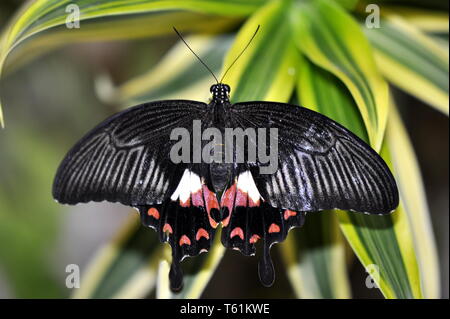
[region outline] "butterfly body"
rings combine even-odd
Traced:
[[[264,285],[269,286],[274,282],[274,271],[270,256],[270,247],[275,243],[283,241],[291,228],[304,225],[305,213],[337,208],[376,214],[388,214],[398,206],[398,193],[394,178],[380,156],[360,139],[339,124],[320,114],[298,106],[273,102],[247,102],[231,104],[229,100],[230,86],[221,83],[211,86],[212,99],[209,104],[186,100],[157,101],[140,105],[119,113],[101,123],[84,137],[70,150],[59,167],[53,186],[53,196],[59,202],[69,204],[105,200],[122,203],[139,209],[142,224],[157,230],[161,242],[167,242],[172,246],[171,288],[178,291],[182,285],[182,273],[180,263],[186,256],[194,256],[209,250],[217,227],[223,226],[221,241],[226,247],[238,250],[247,255],[255,255],[257,243],[262,243],[262,256],[259,263],[259,277]],[[236,143],[227,148],[227,135],[231,131],[248,133],[240,144]],[[183,135],[189,147],[175,138]],[[276,157],[273,162],[269,156],[276,148]],[[181,150],[187,151],[188,156],[180,155]],[[251,152],[252,148],[258,156],[253,158]],[[259,143],[263,140],[277,143]],[[273,169],[269,174],[264,167]]]

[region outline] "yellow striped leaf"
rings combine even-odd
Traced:
[[[284,259],[288,269],[288,276],[297,296],[301,298],[350,298],[350,289],[345,256],[345,241],[340,231],[337,217],[332,210],[318,213],[311,213],[307,215],[305,226],[298,230],[292,231],[281,247]],[[305,58],[301,58],[299,66],[299,75],[297,87],[297,98],[303,106],[325,114],[332,112],[340,113],[339,117],[348,118],[357,125],[361,125],[360,130],[364,132],[363,124],[351,97],[342,83],[332,75],[309,62]]]
[[[334,74],[347,86],[360,110],[371,142],[378,151],[382,142],[386,124],[388,105],[388,86],[379,73],[374,60],[372,50],[360,27],[354,19],[346,12],[332,1],[328,0],[318,0],[309,2],[299,2],[291,11],[291,19],[295,33],[294,40],[301,51],[314,63]]]
[[[275,1],[269,3],[254,14],[239,31],[233,44],[225,58],[223,70],[227,69],[247,44],[259,24],[260,30],[249,47],[225,77],[224,82],[230,85],[232,102],[257,100],[288,101],[293,91],[297,71],[298,53],[291,39],[290,25],[287,16],[287,3]]]
[[[413,241],[414,233],[408,222],[408,214],[401,205],[397,211],[388,216],[369,216],[352,212],[337,211],[343,232],[347,240],[362,263],[371,274],[373,270],[380,272],[374,274],[374,279],[385,296],[389,298],[421,298],[420,279]],[[309,63],[304,63],[300,74],[297,92],[299,98],[303,105],[328,116],[345,126],[364,140],[368,141],[363,121],[356,105],[345,86],[339,80],[329,73]],[[390,156],[385,142],[382,151],[382,156],[389,164]],[[369,287],[372,287],[371,280],[368,279]],[[397,183],[405,182],[397,179]]]
[[[105,100],[109,102],[114,101],[122,104],[126,102],[128,103],[137,104],[157,99],[176,99],[195,98],[202,101],[207,101],[210,97],[209,87],[215,82],[211,75],[199,62],[182,41],[179,41],[163,58],[160,62],[149,71],[121,85],[117,88],[106,88],[107,94],[103,94],[98,90],[99,94]],[[214,73],[218,76],[222,65],[222,61],[225,54],[231,44],[232,37],[228,36],[208,36],[196,35],[186,37],[186,40],[200,58],[205,61]]]
[[[39,43],[40,46],[55,46],[62,43],[72,42],[76,39],[86,40],[91,39],[126,39],[152,35],[166,33],[175,25],[183,30],[201,30],[208,26],[208,31],[214,31],[218,26],[217,22],[222,23],[223,28],[223,20],[212,16],[243,17],[255,11],[265,0],[152,0],[134,0],[128,1],[118,0],[108,1],[104,0],[98,1],[39,0],[27,2],[9,24],[0,38],[0,73],[8,56],[13,49],[26,40],[32,37],[33,42],[39,39],[39,35],[45,31],[50,31],[51,35],[46,37],[44,41]],[[68,28],[65,23],[76,13],[78,8],[79,14],[80,28]],[[0,125],[3,125],[3,118],[0,104]],[[199,14],[194,17],[188,12],[195,12]]]
[[[73,298],[140,298],[145,297],[155,286],[158,262],[162,256],[162,250],[156,234],[152,230],[142,227],[137,215],[133,215],[115,239],[104,246],[96,255],[91,262],[86,272],[83,276],[79,289],[75,290]]]
[[[366,34],[376,49],[375,54],[376,60],[379,67],[384,76],[391,82],[403,90],[433,106],[440,111],[448,115],[449,111],[449,62],[448,51],[417,29],[413,27],[398,17],[390,16],[381,21],[382,28],[366,29]]]
[[[428,10],[423,8],[419,8],[400,6],[389,6],[387,7],[383,7],[382,14],[389,16],[398,15],[409,24],[419,29],[424,32],[430,32],[449,33],[449,17],[448,12],[439,11],[435,10]]]
[[[386,136],[390,151],[392,164],[395,171],[397,180],[403,200],[403,208],[406,214],[413,237],[417,257],[420,271],[423,294],[425,298],[440,298],[440,275],[437,250],[429,213],[424,187],[416,157],[412,146],[403,123],[396,110],[391,112],[389,117]]]

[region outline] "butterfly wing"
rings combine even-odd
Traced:
[[[234,165],[233,179],[221,197],[221,216],[225,217],[222,222],[223,227],[221,241],[225,247],[237,250],[247,256],[256,254],[255,244],[261,241],[263,246],[262,253],[258,266],[260,280],[266,286],[270,286],[273,284],[275,277],[274,267],[270,256],[270,247],[275,243],[284,241],[290,228],[302,226],[305,220],[305,213],[293,211],[271,206],[261,195],[258,190],[248,164],[240,163]]]
[[[253,165],[251,169],[256,185],[262,196],[271,206],[305,212],[332,209],[342,209],[374,214],[386,214],[391,212],[398,206],[399,196],[395,181],[389,169],[381,157],[362,140],[338,123],[318,113],[302,107],[282,103],[264,102],[246,102],[232,105],[230,112],[235,126],[245,128],[276,128],[278,144],[278,166],[274,174],[260,174],[259,169],[263,164]],[[265,150],[269,151],[269,144]]]
[[[261,240],[263,247],[262,257],[258,264],[260,281],[266,286],[270,286],[274,281],[275,274],[270,255],[270,247],[275,243],[284,241],[290,228],[303,226],[306,212],[337,208],[377,214],[387,214],[398,206],[398,193],[395,181],[387,166],[378,154],[351,132],[332,120],[320,114],[299,106],[269,102],[246,102],[232,105],[229,109],[230,125],[234,128],[246,129],[251,128],[258,132],[258,137],[247,138],[243,146],[235,145],[235,153],[244,152],[245,163],[235,163],[233,179],[221,197],[221,216],[226,216],[223,221],[222,242],[227,247],[239,250],[246,255],[253,255],[255,251],[255,243]],[[264,174],[260,169],[269,163],[263,163],[259,158],[251,161],[246,155],[253,146],[259,157],[262,152],[266,155],[277,149],[274,172]],[[266,143],[265,148],[260,141],[260,136],[265,136]],[[270,144],[271,136],[275,142],[276,148]],[[257,131],[264,128],[265,132]]]
[[[115,115],[101,123],[78,142],[68,153],[58,169],[53,186],[53,196],[59,203],[72,204],[106,200],[135,207],[140,213],[142,224],[157,230],[161,242],[168,242],[172,248],[171,286],[175,290],[180,289],[182,284],[182,273],[179,263],[185,256],[194,256],[209,249],[218,223],[211,216],[218,214],[219,205],[210,185],[209,166],[202,164],[174,163],[170,158],[172,146],[179,141],[170,138],[174,129],[184,128],[192,142],[193,126],[194,120],[202,120],[209,126],[211,113],[206,104],[200,102],[180,100],[147,103],[131,108]]]
[[[178,127],[191,127],[193,119],[202,118],[207,111],[206,104],[193,101],[175,100],[148,103],[137,106],[118,113],[101,123],[82,138],[68,153],[60,165],[53,183],[53,196],[59,203],[72,204],[83,202],[106,200],[132,206],[137,205],[160,203],[175,189],[183,174],[186,164],[175,164],[169,160],[170,149],[174,141],[170,140],[171,131]]]

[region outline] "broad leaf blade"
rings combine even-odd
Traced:
[[[287,18],[287,7],[284,2],[270,2],[251,17],[240,30],[232,47],[226,56],[223,70],[227,69],[247,44],[259,24],[260,30],[247,50],[230,70],[223,81],[230,85],[232,102],[257,100],[288,101],[292,93],[296,77],[298,53],[292,43],[289,22]]]
[[[423,294],[425,298],[440,298],[440,275],[438,257],[436,245],[428,208],[425,191],[418,164],[414,151],[403,123],[397,111],[392,111],[388,123],[386,136],[390,151],[392,164],[396,173],[396,177],[403,200],[403,206],[409,222],[409,226],[413,234],[415,249],[420,270]]]
[[[106,100],[110,102],[128,103],[131,101],[136,104],[157,99],[178,99],[191,98],[195,95],[198,100],[207,101],[210,96],[209,87],[214,83],[214,79],[195,57],[180,40],[161,60],[161,61],[148,72],[127,82],[112,90],[107,89],[113,93],[108,95],[100,94]],[[222,64],[223,58],[231,43],[232,36],[197,36],[188,36],[186,40],[199,56],[211,69],[215,74],[219,74]]]
[[[210,1],[202,0],[162,0],[146,1],[142,0],[122,1],[71,1],[41,0],[26,3],[24,6],[5,30],[0,39],[0,73],[10,52],[21,43],[33,36],[32,40],[35,41],[45,31],[51,31],[52,36],[46,38],[46,44],[40,42],[40,46],[47,45],[51,47],[77,39],[85,41],[89,39],[114,39],[133,38],[170,32],[173,24],[184,30],[198,30],[199,21],[194,19],[186,20],[185,12],[196,12],[202,15],[211,15],[237,17],[243,17],[255,11],[266,0],[232,1],[214,0]],[[68,29],[65,24],[71,11],[66,11],[70,3],[78,6],[80,13],[80,22],[83,26],[78,29]],[[208,30],[213,31],[221,19],[209,18],[203,19],[204,23],[200,30],[208,26]],[[150,16],[152,19],[143,24],[138,21],[144,15]],[[0,125],[3,125],[3,118],[0,104]],[[123,16],[127,19],[126,23],[120,21]],[[142,27],[149,24],[153,27]]]
[[[298,298],[316,299],[320,298],[325,299],[345,299],[350,298],[350,288],[345,258],[345,246],[336,215],[331,211],[308,214],[306,223],[303,228],[290,231],[289,235],[285,242],[281,245],[282,255],[285,262],[291,284]]]
[[[360,110],[370,139],[376,149],[380,149],[386,124],[388,105],[388,87],[378,71],[373,57],[372,50],[359,25],[341,8],[330,0],[319,0],[311,2],[301,2],[293,8],[291,15],[294,31],[294,40],[299,48],[311,61],[334,74],[347,86]]]
[[[418,8],[403,6],[389,6],[387,7],[383,7],[383,14],[390,16],[398,16],[405,20],[409,24],[419,29],[424,32],[428,32],[449,33],[449,17],[448,12],[433,10],[429,10],[422,8]]]
[[[396,86],[431,105],[448,116],[449,108],[449,70],[448,53],[440,46],[431,39],[398,17],[391,17],[381,21],[383,28],[366,29],[366,33],[371,42],[376,49],[375,55],[378,66],[385,77]]]
[[[114,240],[103,247],[91,262],[86,273],[83,276],[80,289],[76,290],[73,296],[75,298],[142,298],[155,286],[158,261],[162,255],[162,247],[158,240],[155,232],[150,229],[142,227],[138,217],[133,216]]]

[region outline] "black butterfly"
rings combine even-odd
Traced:
[[[218,81],[211,87],[212,99],[209,104],[186,100],[171,100],[152,102],[136,106],[114,115],[97,126],[79,141],[68,153],[58,169],[53,186],[53,197],[60,203],[73,204],[104,200],[121,203],[138,209],[143,224],[157,230],[161,242],[169,242],[172,248],[172,264],[169,276],[172,290],[181,290],[183,278],[180,262],[185,256],[195,256],[209,249],[218,225],[222,223],[222,242],[225,247],[239,250],[245,255],[255,255],[255,242],[261,241],[263,246],[262,258],[259,263],[259,278],[266,287],[274,283],[274,271],[269,251],[272,244],[284,241],[290,228],[304,225],[305,213],[331,209],[351,210],[371,214],[388,214],[398,206],[399,196],[394,178],[382,158],[364,142],[344,127],[323,115],[299,106],[272,102],[246,102],[233,104],[229,102],[230,87]],[[185,128],[192,136],[194,120],[201,120],[202,129],[213,127],[222,131],[226,128],[278,128],[278,168],[274,174],[260,174],[260,161],[250,161],[226,163],[173,163],[170,159],[170,152],[176,141],[169,138],[175,128]],[[236,147],[233,152],[234,159],[239,151]],[[246,147],[253,141],[247,140]]]

